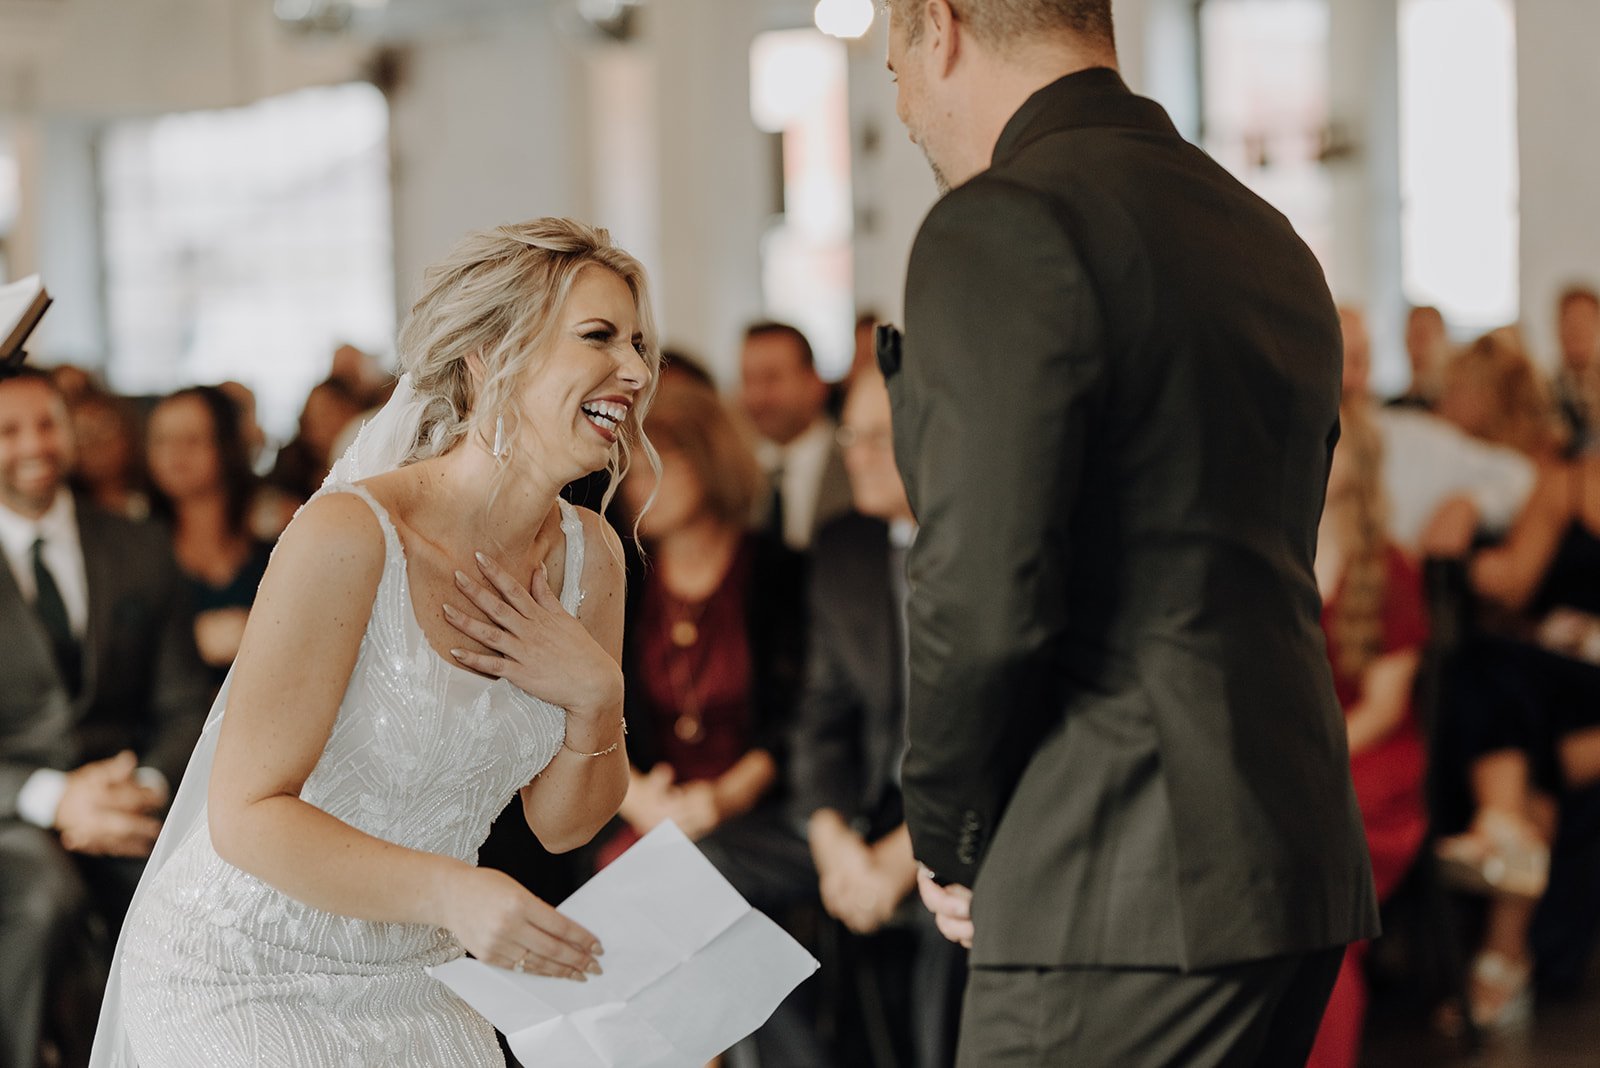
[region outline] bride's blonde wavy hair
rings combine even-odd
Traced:
[[[626,283],[634,300],[642,339],[642,355],[652,375],[619,428],[619,441],[607,465],[609,480],[601,510],[608,506],[638,449],[657,473],[660,462],[642,428],[660,375],[661,354],[643,267],[633,256],[613,244],[608,231],[569,219],[546,217],[472,232],[426,272],[421,293],[401,329],[398,340],[400,369],[411,374],[414,390],[428,402],[407,464],[446,454],[472,434],[491,451],[503,419],[505,450],[516,440],[522,414],[514,400],[521,378],[533,367],[557,326],[557,318],[581,270],[593,264],[610,270]],[[468,362],[475,356],[481,365],[481,381],[475,382]]]

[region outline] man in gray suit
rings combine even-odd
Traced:
[[[194,646],[193,623],[165,530],[101,513],[65,490],[74,448],[65,403],[46,375],[29,371],[0,382],[0,586],[0,851],[0,1067],[35,1068],[47,1014],[66,1013],[54,1026],[61,1064],[85,1063],[98,1005],[106,937],[115,932],[160,826],[158,817],[187,760],[205,715],[209,682]]]
[[[910,558],[910,749],[902,769],[905,806],[926,900],[947,934],[973,948],[959,1059],[964,1066],[1285,1066],[1305,1062],[1345,944],[1377,933],[1374,893],[1323,636],[1312,564],[1328,466],[1338,429],[1341,351],[1337,316],[1319,265],[1285,220],[1179,135],[1159,105],[1131,94],[1117,73],[1109,0],[892,0],[889,55],[902,118],[949,190],[924,221],[910,259],[903,347],[885,336],[879,357],[890,377],[897,455],[921,529]]]

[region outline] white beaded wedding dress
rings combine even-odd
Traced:
[[[203,810],[204,781],[195,782],[198,769],[208,774],[224,690],[124,927],[91,1063],[97,1068],[395,1068],[478,1068],[504,1065],[491,1025],[424,970],[464,954],[454,937],[438,927],[356,920],[306,906],[220,859],[212,847]],[[489,680],[447,662],[428,644],[414,613],[402,543],[387,513],[363,487],[331,481],[321,492],[353,492],[372,506],[383,532],[386,561],[358,658],[322,756],[302,789],[301,798],[367,833],[401,845],[473,862],[493,822],[513,795],[554,757],[564,738],[564,712],[502,680]],[[567,566],[560,602],[575,615],[581,596],[584,544],[581,518],[562,501]]]

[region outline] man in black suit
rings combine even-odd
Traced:
[[[65,403],[48,377],[36,371],[0,381],[0,632],[0,894],[0,1067],[35,1068],[46,1015],[57,1009],[69,1015],[55,1026],[60,1064],[85,1063],[93,1029],[107,937],[116,931],[160,826],[157,815],[180,776],[205,716],[209,683],[194,644],[193,621],[165,531],[97,511],[64,489],[74,450]],[[63,981],[82,986],[73,995],[60,994]]]
[[[892,453],[890,404],[883,377],[870,364],[855,377],[844,404],[840,437],[856,510],[821,529],[812,550],[807,680],[791,728],[790,760],[795,809],[805,823],[825,909],[857,936],[882,936],[852,944],[856,957],[873,963],[851,977],[884,1009],[876,1023],[905,1021],[904,1033],[870,1034],[871,1022],[863,1021],[862,1045],[877,1041],[897,1050],[896,1062],[938,1068],[952,1063],[958,1000],[966,953],[942,938],[928,913],[915,903],[916,869],[900,796],[900,767],[905,748],[905,556],[917,530]]]
[[[889,52],[901,116],[948,189],[920,229],[908,272],[903,360],[885,343],[900,468],[921,526],[910,560],[910,747],[903,770],[906,811],[927,901],[947,933],[973,946],[959,1062],[966,1065],[1291,1065],[1305,1061],[1345,944],[1377,933],[1371,875],[1350,780],[1345,732],[1326,657],[1312,563],[1341,390],[1339,321],[1319,265],[1285,220],[1180,136],[1157,104],[1130,94],[1117,73],[1109,0],[893,0]]]

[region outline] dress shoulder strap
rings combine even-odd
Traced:
[[[558,503],[561,513],[561,526],[566,542],[565,570],[560,598],[563,607],[569,614],[576,616],[583,599],[582,576],[585,563],[585,535],[581,516],[576,508],[564,499],[558,497]]]
[[[319,491],[317,497],[337,493],[346,493],[362,499],[372,510],[383,533],[386,552],[386,564],[403,559],[403,549],[397,529],[385,508],[366,487],[353,483],[329,483]]]

